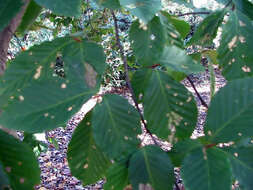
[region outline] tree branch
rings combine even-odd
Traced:
[[[179,17],[183,16],[192,15],[205,14],[210,14],[210,12],[206,12],[203,11],[199,12],[191,12],[175,15]]]
[[[3,75],[4,72],[6,68],[7,54],[9,46],[10,41],[12,37],[20,23],[26,9],[30,1],[31,0],[23,0],[24,4],[21,9],[19,13],[10,21],[9,25],[4,28],[0,33],[0,76]]]
[[[144,117],[141,111],[134,93],[129,77],[127,61],[126,56],[124,54],[124,50],[122,45],[121,44],[119,36],[119,31],[118,26],[117,19],[113,11],[111,11],[112,16],[114,21],[115,34],[116,40],[116,44],[118,47],[119,48],[121,57],[123,61],[126,78],[126,84],[129,89],[130,92],[136,108],[140,116],[142,122],[146,131],[150,136],[155,144],[159,146],[159,144],[147,127],[147,125],[144,119]]]
[[[187,79],[190,83],[195,92],[201,103],[204,107],[208,108],[208,106],[205,101],[204,101],[199,93],[196,88],[193,82],[190,78],[191,77],[187,76]]]

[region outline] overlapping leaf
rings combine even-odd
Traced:
[[[191,190],[230,190],[232,181],[232,174],[230,164],[226,154],[222,151],[216,148],[211,148],[207,149],[203,148],[197,148],[185,157],[181,170],[181,175],[186,189]]]
[[[40,171],[37,160],[35,156],[32,151],[28,145],[19,141],[1,130],[0,131],[0,164],[2,167],[1,171],[5,172],[4,176],[7,176],[10,184],[13,190],[22,190],[33,189],[35,185],[39,184],[40,180]],[[2,182],[2,177],[1,180]]]
[[[244,147],[232,148],[231,147],[227,153],[229,157],[231,164],[234,176],[244,188],[245,190],[249,190],[252,188],[253,184],[252,177],[253,179],[253,147],[251,146],[247,147]]]
[[[20,0],[0,0],[0,6],[1,4],[0,11],[0,19],[1,17],[0,24],[0,32],[7,26],[12,18],[18,13],[21,8],[23,4],[24,3]]]
[[[240,12],[235,10],[230,12],[229,18],[227,22],[223,27],[223,30],[221,44],[218,50],[218,58],[221,65],[223,69],[223,74],[227,80],[232,80],[237,78],[241,78],[253,75],[253,54],[249,53],[249,50],[253,49],[253,40],[252,42],[253,35],[252,30],[253,32],[253,25],[251,20],[246,16]]]
[[[105,95],[102,102],[94,108],[93,113],[92,119],[92,123],[94,138],[96,142],[103,151],[111,158],[118,158],[122,155],[127,154],[136,149],[140,141],[137,139],[137,135],[141,133],[140,118],[137,111],[133,106],[129,104],[127,100],[117,95]]]
[[[217,11],[213,13],[204,19],[200,24],[197,29],[194,33],[193,37],[190,40],[188,44],[189,45],[195,44],[198,45],[211,45],[213,42],[213,40],[216,36],[218,28],[223,20],[224,14],[225,16],[225,11],[223,10],[219,11]]]
[[[105,176],[105,172],[110,165],[110,161],[106,157],[102,151],[95,143],[93,136],[91,125],[92,125],[91,120],[91,112],[89,112],[75,130],[70,143],[68,147],[68,161],[72,174],[80,180],[81,180],[84,185],[86,185],[94,183],[100,179]]]
[[[150,188],[151,187],[156,190],[162,190],[166,189],[168,190],[172,190],[174,180],[173,171],[173,166],[167,154],[164,152],[159,148],[155,146],[148,146],[141,148],[138,152],[134,153],[130,159],[129,166],[129,177],[130,181],[133,186],[134,189],[144,189],[149,187]]]
[[[139,83],[137,87],[135,82],[134,85],[134,89],[138,89],[138,93],[142,93],[144,102],[144,114],[146,120],[147,118],[148,127],[150,131],[154,133],[160,137],[167,140],[169,135],[175,136],[179,138],[187,138],[191,135],[196,124],[197,118],[197,109],[196,104],[192,95],[187,90],[183,85],[169,77],[168,74],[162,71],[157,71],[149,69],[150,70],[144,70],[139,72],[145,72],[142,74],[137,74],[140,82],[142,76],[142,81],[144,81],[144,86],[142,87],[143,83]]]
[[[119,0],[96,0],[96,3],[101,6],[105,8],[114,9],[119,9],[120,7],[120,5]]]
[[[35,0],[35,2],[39,4],[41,6],[51,10],[53,13],[64,16],[73,16],[77,17],[80,16],[81,12],[81,0],[70,0],[72,1],[66,0]]]
[[[204,67],[197,63],[181,49],[175,46],[166,46],[164,50],[162,55],[159,61],[160,64],[170,69],[175,71],[184,73],[188,75],[189,74],[196,73],[204,71]]]
[[[143,23],[148,23],[162,7],[161,5],[161,1],[159,0],[148,0],[150,1],[142,0],[120,0],[120,4],[128,10],[129,10],[132,15],[136,16],[143,21],[145,22]]]
[[[212,100],[208,112],[207,121],[205,129],[205,133],[209,135],[210,140],[213,142],[225,142],[232,141],[238,139],[242,137],[253,137],[253,130],[252,126],[253,120],[252,113],[253,115],[253,78],[245,78],[243,79],[238,79],[230,82],[217,93]]]
[[[253,6],[252,2],[250,2],[247,0],[233,0],[233,2],[235,5],[236,9],[240,11],[247,16],[252,20],[253,20]]]
[[[104,189],[107,190],[114,190],[112,189],[123,190],[129,183],[128,176],[128,172],[127,163],[115,163],[107,170],[106,179],[106,184],[104,185]]]
[[[17,30],[18,32],[22,33],[26,31],[33,23],[40,13],[42,8],[43,7],[41,7],[34,2],[34,0],[31,0],[25,12],[23,18],[22,16],[22,20]]]
[[[133,23],[131,27],[129,35],[130,39],[131,42],[132,40],[132,47],[136,57],[139,59],[141,64],[151,65],[155,63],[160,57],[162,53],[164,46],[166,42],[165,35],[165,30],[159,19],[159,17],[155,17],[147,24],[146,28],[141,28],[139,23],[138,20]]]
[[[39,46],[34,47],[29,51],[19,55],[10,66],[7,70],[3,78],[4,83],[3,88],[4,90],[1,95],[1,101],[10,99],[6,106],[2,103],[4,110],[0,117],[0,123],[3,123],[6,128],[11,128],[23,130],[30,132],[38,132],[64,125],[67,120],[81,107],[81,105],[97,92],[99,85],[99,77],[101,77],[102,71],[105,66],[105,58],[101,47],[87,41],[79,42],[67,37],[66,38],[58,39],[52,42],[47,42]],[[64,63],[65,78],[55,77],[53,75],[55,62],[57,54],[62,54]]]

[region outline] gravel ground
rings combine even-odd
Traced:
[[[52,137],[56,139],[59,145],[58,149],[46,139],[45,140],[49,147],[48,151],[42,154],[38,158],[41,170],[41,184],[36,187],[37,190],[95,190],[102,189],[104,181],[102,180],[93,185],[82,187],[81,182],[71,175],[68,165],[66,156],[67,152],[67,147],[70,140],[73,132],[78,123],[82,118],[85,113],[93,106],[95,105],[95,101],[91,101],[83,107],[82,111],[74,116],[68,123],[66,128],[58,128],[54,130],[47,132],[47,137]],[[208,105],[210,101],[209,81],[209,77],[208,71],[199,75],[194,75],[190,76],[194,84],[204,100]],[[196,99],[198,106],[199,112],[198,123],[196,129],[193,134],[191,138],[196,138],[199,136],[203,135],[203,126],[205,122],[206,114],[206,108],[202,106],[193,89],[189,81],[185,80],[182,83],[193,93]],[[221,76],[219,71],[216,68],[216,90],[217,90],[226,84],[225,79]],[[182,181],[179,175],[179,169],[176,167],[175,172],[178,186],[177,189],[183,190]],[[144,134],[140,137],[145,144],[149,144],[153,141],[146,135]],[[166,150],[170,149],[170,145],[168,143],[160,142],[163,144],[163,148]]]

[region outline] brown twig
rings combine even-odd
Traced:
[[[205,14],[210,14],[210,12],[190,12],[186,13],[175,15],[179,17],[183,16],[192,15]]]
[[[196,94],[200,101],[202,105],[208,109],[208,107],[207,103],[203,100],[201,96],[197,90],[193,82],[190,78],[191,77],[187,76],[187,79],[190,83]]]
[[[159,144],[147,127],[147,125],[145,121],[144,117],[141,111],[134,93],[130,80],[128,70],[128,66],[126,56],[124,54],[124,50],[122,45],[121,44],[119,35],[119,31],[118,26],[117,19],[113,11],[111,11],[112,16],[114,21],[115,35],[116,39],[116,43],[119,49],[121,57],[123,61],[125,73],[126,79],[126,84],[129,89],[131,95],[134,102],[136,108],[140,116],[142,122],[146,131],[150,136],[155,144],[159,146]]]

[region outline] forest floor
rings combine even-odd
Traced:
[[[40,154],[38,158],[41,170],[41,184],[36,187],[37,190],[98,190],[103,189],[104,180],[99,181],[95,184],[88,186],[83,187],[80,181],[71,175],[70,170],[68,166],[67,159],[67,146],[71,139],[72,134],[75,128],[89,110],[96,105],[96,99],[91,99],[83,106],[80,112],[70,119],[66,127],[64,128],[61,127],[51,131],[47,132],[46,136],[54,138],[58,143],[58,147],[49,142],[47,137],[44,139],[45,143],[48,144],[48,150]],[[210,99],[210,76],[208,71],[204,72],[204,73],[195,75],[191,75],[190,78],[193,81],[194,85],[204,101],[209,105]],[[195,130],[193,133],[192,138],[196,138],[203,135],[203,128],[205,121],[207,109],[202,105],[200,101],[188,80],[185,80],[181,82],[188,90],[192,92],[196,100],[198,107],[199,114],[198,117],[198,122]],[[217,68],[215,71],[216,91],[225,85],[226,83],[225,79],[224,79]],[[183,190],[182,180],[179,175],[179,170],[175,168],[175,172],[177,180],[177,185],[177,189]],[[152,140],[144,132],[140,137],[144,145],[147,144],[152,144]],[[170,149],[169,143],[162,143],[164,149]],[[126,93],[122,95],[126,97]]]

